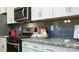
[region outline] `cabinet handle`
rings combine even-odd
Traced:
[[[2,45],[2,48],[4,48],[4,45]]]
[[[12,22],[12,18],[10,18],[10,22]]]
[[[52,9],[52,17],[53,15],[53,7]]]
[[[41,15],[41,10],[40,13],[40,18],[42,14]]]
[[[71,12],[71,7],[66,7],[66,12],[69,12],[67,13]]]
[[[33,46],[35,48],[39,48],[37,46]]]
[[[41,17],[41,11],[39,11],[38,14],[39,17]]]
[[[22,14],[24,17],[24,9],[23,7]]]
[[[68,12],[68,7],[66,7],[66,12]]]
[[[55,50],[47,49],[49,51],[53,51]]]
[[[25,44],[23,45],[27,46],[29,45]]]
[[[39,15],[39,11],[38,13],[38,17],[41,17]]]

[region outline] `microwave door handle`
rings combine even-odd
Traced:
[[[24,17],[24,9],[23,7],[22,14]]]

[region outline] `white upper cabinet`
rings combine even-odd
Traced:
[[[67,12],[68,16],[77,15],[79,15],[79,7],[66,7]]]
[[[53,17],[55,18],[56,17],[60,17],[67,16],[66,9],[65,7],[53,7]]]
[[[17,23],[16,22],[14,19],[14,8],[12,7],[8,7],[7,10],[7,24]]]
[[[75,15],[79,15],[79,7],[52,7],[53,9],[53,18],[59,17],[70,16]]]
[[[0,14],[6,13],[7,11],[6,12],[6,7],[0,7]]]
[[[53,17],[53,8],[51,7],[43,7],[42,12],[42,18],[44,19],[48,19]]]
[[[48,18],[52,18],[53,14],[52,16],[52,12],[53,12],[51,7],[32,7],[31,10],[31,17],[32,21],[37,20],[47,19]]]
[[[17,8],[19,7],[15,7],[13,8]]]
[[[41,16],[41,8],[36,7],[32,7],[34,8],[31,8],[31,20],[40,20]]]
[[[32,7],[31,13],[31,17],[32,21],[37,20],[49,19],[50,18],[62,17],[75,15],[79,15],[79,7]]]
[[[75,15],[79,15],[79,7],[31,7],[31,21],[40,20],[48,19],[53,18],[59,17],[70,16]],[[8,7],[7,10],[7,24],[17,23],[16,22],[15,20],[14,22],[14,8],[18,8],[16,7],[12,8],[14,7]],[[1,10],[5,11],[5,9],[1,8],[0,9],[0,14],[2,11]]]

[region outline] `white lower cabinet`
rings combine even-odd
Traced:
[[[44,44],[40,43],[41,44],[34,42],[32,42],[22,41],[22,52],[79,52],[79,50],[71,48],[60,47],[51,45]]]
[[[7,43],[6,38],[0,38],[0,52],[6,52],[7,50]]]
[[[27,51],[33,52],[38,51],[36,52],[41,52],[42,50],[42,44],[30,42],[22,41],[22,52],[29,52]]]

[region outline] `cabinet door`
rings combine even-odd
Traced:
[[[6,7],[0,7],[0,14],[8,12],[6,10]]]
[[[32,18],[31,16],[32,20],[32,21],[37,20],[41,20],[45,19],[52,18],[53,14],[53,10],[52,12],[53,8],[49,7],[33,7],[32,10]]]
[[[6,38],[0,38],[0,52],[6,52],[7,50],[7,43]]]
[[[79,15],[79,7],[68,7],[66,8],[67,10],[67,14],[70,16],[75,15]]]
[[[8,7],[7,10],[7,24],[16,23],[14,20],[14,8],[12,7]]]
[[[2,49],[3,47],[2,51],[5,52],[7,51],[7,42],[6,38],[2,38]]]
[[[0,53],[2,50],[2,39],[0,37]]]
[[[53,7],[53,17],[55,18],[56,17],[60,17],[67,16],[66,9],[65,7]]]
[[[42,10],[42,19],[46,19],[53,18],[53,8],[51,7],[43,7]]]
[[[31,12],[31,17],[32,21],[39,20],[40,20],[42,16],[42,12],[41,9],[43,8],[39,7],[32,7],[31,11],[32,13]]]

